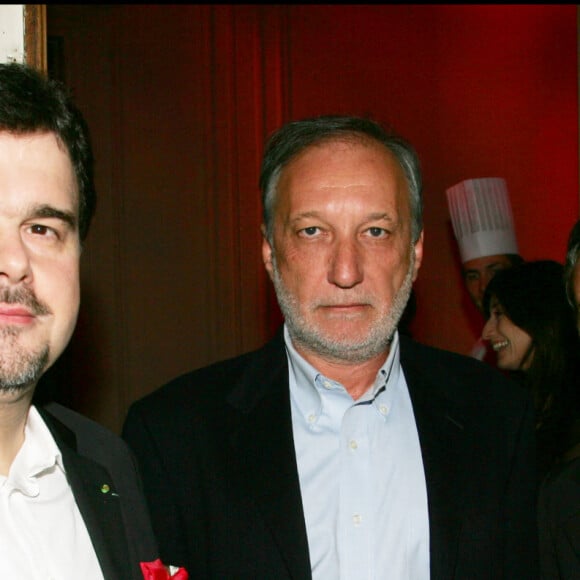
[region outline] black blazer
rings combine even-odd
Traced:
[[[98,424],[58,404],[50,403],[39,411],[60,449],[68,480],[96,552],[105,580],[144,580],[139,565],[140,561],[151,561],[159,557],[140,480],[137,474],[134,458],[122,439]]]
[[[257,351],[183,375],[131,406],[123,432],[137,456],[163,558],[187,567],[193,578],[299,580],[311,579],[309,554],[293,443],[286,354],[281,334]],[[420,439],[428,491],[431,570],[431,579],[533,579],[537,573],[533,409],[528,394],[490,367],[473,359],[423,346],[401,336],[401,361],[412,399]]]
[[[543,482],[540,489],[538,513],[540,546],[540,557],[542,576],[542,580],[577,580],[580,576],[580,456],[554,467]]]

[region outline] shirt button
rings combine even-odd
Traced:
[[[316,420],[316,415],[314,414],[310,414],[307,418],[308,422],[311,424],[315,422]]]
[[[358,448],[358,444],[356,440],[351,440],[349,443],[349,445],[350,449],[355,450]]]
[[[354,514],[352,517],[353,525],[359,527],[362,522],[362,516],[359,514]]]
[[[382,404],[379,406],[379,410],[382,415],[387,415],[388,413],[388,409],[387,405]]]
[[[326,379],[323,383],[323,385],[326,389],[330,389],[332,388],[332,384],[328,381]]]

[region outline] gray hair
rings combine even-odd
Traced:
[[[277,186],[283,168],[297,155],[308,147],[327,141],[347,141],[362,142],[375,141],[381,144],[391,152],[403,170],[408,184],[412,222],[411,229],[413,244],[419,239],[423,226],[422,176],[419,159],[412,145],[403,138],[388,131],[371,119],[359,117],[328,115],[288,123],[273,134],[267,142],[262,163],[259,183],[262,194],[263,218],[266,239],[272,244],[273,226],[273,217]]]

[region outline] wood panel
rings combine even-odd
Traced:
[[[261,212],[257,180],[263,137],[282,119],[281,72],[282,34],[273,28],[283,23],[284,9],[270,13],[268,27],[263,26],[262,7],[193,5],[189,6],[88,6],[48,5],[48,34],[63,38],[64,74],[88,120],[94,137],[99,201],[97,213],[83,256],[83,296],[79,325],[66,356],[72,386],[65,389],[65,402],[118,431],[129,403],[180,373],[259,346],[270,331],[268,324],[269,284],[260,259],[260,232]],[[264,77],[272,70],[279,72],[275,83]]]
[[[24,48],[25,62],[38,69],[44,71],[47,69],[47,47],[46,24],[46,5],[24,5]]]

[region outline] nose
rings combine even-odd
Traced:
[[[486,322],[483,328],[482,333],[482,338],[489,341],[491,338],[495,330],[495,322],[492,316]]]
[[[10,234],[6,232],[0,232],[0,282],[4,283],[8,282],[14,284],[27,280],[31,274],[30,261],[28,251],[23,241],[18,233],[14,234]]]
[[[335,244],[331,258],[328,275],[328,281],[333,284],[341,288],[351,288],[362,282],[363,276],[362,258],[358,247],[356,241],[350,240],[339,240]]]
[[[482,310],[483,297],[484,297],[485,290],[491,278],[485,274],[482,274],[478,277],[477,282],[474,283],[473,290],[476,302]]]
[[[479,291],[482,297],[486,289],[486,288],[493,276],[493,273],[485,272],[480,276],[479,283]]]

